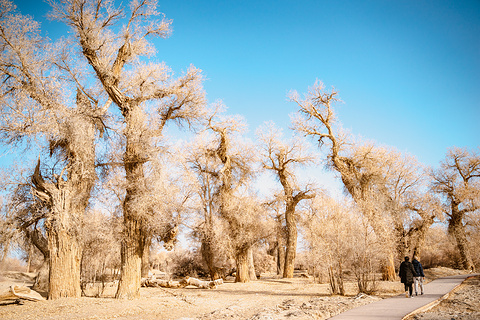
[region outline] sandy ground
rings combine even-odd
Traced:
[[[84,297],[77,299],[62,299],[51,301],[31,302],[25,301],[23,305],[0,305],[0,319],[129,319],[256,319],[260,320],[273,319],[326,319],[354,307],[373,302],[383,298],[401,293],[404,289],[400,282],[379,282],[376,296],[356,295],[356,286],[352,283],[347,284],[347,296],[330,296],[328,284],[315,284],[311,279],[300,278],[288,279],[278,279],[271,277],[244,284],[227,281],[216,289],[198,289],[190,286],[182,289],[141,288],[141,298],[132,300],[117,300],[112,298],[116,288],[112,286],[106,288],[104,294],[108,298],[94,298]],[[6,289],[12,284],[30,284],[31,274],[11,274],[4,274],[0,280],[0,292]],[[433,270],[427,276],[427,280],[442,276],[461,273],[460,271],[442,268]],[[98,288],[91,288],[90,292],[93,296]],[[439,319],[437,318],[417,318],[421,319]]]

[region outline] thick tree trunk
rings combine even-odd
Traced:
[[[294,271],[294,267],[296,255],[297,239],[297,229],[295,215],[295,206],[287,203],[287,206],[285,214],[286,222],[286,228],[287,236],[285,258],[285,263],[283,275],[283,278],[293,278]]]
[[[215,255],[212,244],[213,232],[214,231],[207,231],[210,229],[207,229],[204,231],[210,234],[205,234],[202,240],[201,249],[201,251],[202,257],[209,271],[210,276],[211,280],[215,280],[220,278],[220,275],[218,273],[219,268],[216,266],[215,261]]]
[[[51,152],[60,147],[67,156],[67,180],[61,174],[54,178],[56,183],[45,182],[40,173],[40,159],[37,165],[32,180],[36,190],[36,195],[48,203],[51,211],[45,222],[47,234],[49,265],[49,288],[48,299],[54,299],[65,297],[81,297],[80,277],[81,271],[80,264],[82,249],[77,235],[91,195],[91,191],[96,180],[95,165],[95,127],[91,120],[89,112],[94,112],[89,101],[79,90],[77,96],[77,108],[83,112],[74,113],[68,118],[64,128],[67,133],[64,141],[52,141],[51,146]]]
[[[457,210],[459,209],[452,206],[452,215],[449,221],[449,232],[454,236],[460,256],[463,269],[467,270],[474,271],[475,269],[468,245],[468,241],[466,235],[465,227],[463,224],[463,215]]]
[[[150,248],[152,240],[152,237],[149,236],[148,235],[144,241],[145,246],[143,252],[142,258],[141,277],[143,278],[147,278],[150,270]]]
[[[248,250],[248,258],[249,272],[249,276],[250,280],[257,280],[256,272],[254,262],[253,252],[253,248],[251,246]]]
[[[237,248],[236,259],[236,266],[237,268],[236,273],[236,277],[235,282],[238,282],[245,283],[250,281],[249,270],[248,255],[249,257],[248,250],[249,249],[243,248],[239,248],[238,250]]]
[[[50,264],[49,275],[49,286],[48,299],[56,299],[64,297],[81,297],[80,278],[80,264],[81,250],[77,241],[77,239],[65,230],[48,231],[48,240]]]
[[[118,288],[115,297],[118,299],[129,299],[138,298],[140,294],[141,278],[141,269],[143,252],[144,248],[141,239],[142,237],[140,223],[133,218],[125,215],[124,220],[125,229],[121,249],[121,273]]]
[[[146,234],[144,234],[142,223],[142,216],[146,216],[146,209],[139,203],[139,199],[145,191],[144,173],[143,164],[146,160],[144,149],[142,133],[144,130],[143,115],[140,108],[136,105],[131,105],[124,113],[126,125],[125,133],[126,141],[126,146],[124,156],[124,165],[126,177],[126,194],[123,205],[124,225],[124,235],[122,240],[121,259],[122,263],[121,270],[121,276],[115,298],[124,298],[131,299],[139,297],[139,291],[141,284],[141,276],[142,258],[145,247]]]
[[[382,275],[382,280],[387,281],[395,281],[396,279],[396,274],[395,270],[394,257],[393,253],[391,253],[388,258],[387,258],[381,263]]]

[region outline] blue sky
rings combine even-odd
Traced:
[[[265,121],[272,120],[280,126],[287,128],[290,122],[289,116],[297,107],[285,98],[292,88],[302,93],[319,78],[328,87],[335,86],[344,103],[338,106],[338,120],[353,133],[412,154],[426,165],[435,166],[444,158],[447,149],[454,146],[476,148],[480,145],[480,1],[387,1],[305,1],[299,0],[193,1],[159,0],[159,10],[173,21],[173,34],[169,39],[156,41],[157,59],[164,61],[178,73],[192,64],[203,70],[207,78],[205,85],[209,101],[223,100],[230,114],[242,114],[248,122],[252,137],[255,129]],[[43,20],[49,6],[36,0],[15,1],[22,12]],[[42,27],[53,37],[65,31],[61,24],[44,21]]]

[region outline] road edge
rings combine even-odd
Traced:
[[[449,297],[463,286],[465,281],[471,278],[473,278],[479,276],[479,274],[474,274],[468,277],[467,277],[450,291],[443,296],[434,301],[431,302],[411,312],[403,317],[402,320],[408,320],[415,315],[419,313],[428,311],[429,310],[437,305],[444,300],[449,298]]]

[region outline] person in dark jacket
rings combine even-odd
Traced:
[[[424,294],[423,285],[425,275],[424,274],[423,267],[419,260],[417,256],[413,256],[412,264],[417,275],[414,279],[415,295],[418,295],[418,288],[420,288],[421,295],[423,295]]]
[[[401,283],[403,283],[405,287],[406,298],[407,297],[413,297],[412,292],[413,294],[413,290],[412,286],[414,282],[414,277],[418,276],[417,275],[412,264],[409,260],[409,256],[406,256],[400,266],[399,273],[399,275],[401,279]]]

